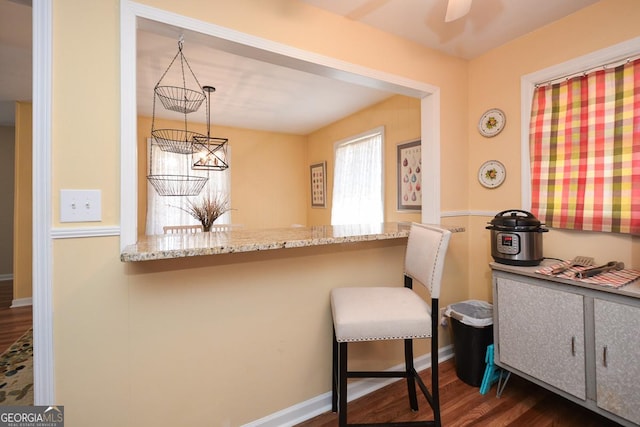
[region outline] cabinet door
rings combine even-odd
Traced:
[[[597,299],[594,302],[595,319],[597,406],[640,425],[640,308]]]
[[[499,361],[581,399],[586,399],[583,296],[502,278],[497,278],[497,296]]]

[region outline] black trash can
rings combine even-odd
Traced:
[[[486,365],[485,360],[486,350],[489,345],[493,343],[493,307],[489,302],[474,300],[469,300],[449,305],[444,314],[450,318],[450,329],[452,341],[454,346],[456,374],[464,383],[480,388]]]

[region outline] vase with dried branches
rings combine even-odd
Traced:
[[[204,231],[206,232],[210,231],[212,224],[222,215],[231,210],[227,195],[219,193],[214,196],[210,196],[208,195],[196,200],[188,199],[186,208],[178,207],[180,209],[184,211],[194,218],[201,222]]]

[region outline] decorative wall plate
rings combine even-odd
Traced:
[[[489,160],[481,165],[478,172],[478,179],[481,185],[487,188],[495,188],[501,185],[504,181],[506,177],[506,170],[503,164],[496,160]]]
[[[490,109],[482,115],[478,124],[478,129],[481,135],[487,137],[491,137],[495,136],[500,133],[503,129],[506,123],[506,117],[503,111],[499,109]]]

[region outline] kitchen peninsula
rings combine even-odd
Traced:
[[[125,248],[121,255],[121,261],[130,262],[224,254],[251,252],[278,249],[329,245],[406,238],[411,224],[407,222],[355,225],[298,227],[252,230],[239,229],[230,231],[201,233],[142,236],[138,242]],[[465,231],[463,227],[447,227],[453,232]]]
[[[126,294],[128,326],[128,362],[136,375],[130,379],[129,389],[146,391],[131,394],[131,402],[145,418],[134,419],[129,425],[185,425],[182,415],[166,403],[160,411],[156,402],[168,399],[166,384],[171,384],[171,395],[187,395],[198,412],[193,419],[206,419],[211,412],[240,414],[230,416],[227,425],[240,426],[268,417],[272,425],[289,425],[285,408],[302,407],[309,412],[330,406],[331,374],[332,319],[329,298],[331,289],[343,286],[403,286],[403,262],[410,223],[401,222],[369,226],[320,226],[267,229],[246,229],[178,235],[141,236],[136,244],[125,247],[118,262],[126,275],[126,285],[120,289]],[[465,242],[464,227],[442,225],[453,231],[443,277],[442,306],[466,298],[466,288],[462,286],[466,273],[466,258],[457,257],[457,251]],[[363,355],[374,350],[379,354],[381,367],[393,367],[403,361],[402,346],[366,343],[351,350],[354,369],[364,369]],[[416,358],[429,352],[424,342],[416,347]],[[282,393],[268,393],[274,384],[283,384]],[[447,334],[442,333],[441,347],[448,346]],[[202,392],[193,392],[201,383],[206,385]],[[245,377],[250,378],[251,387],[241,380]]]

